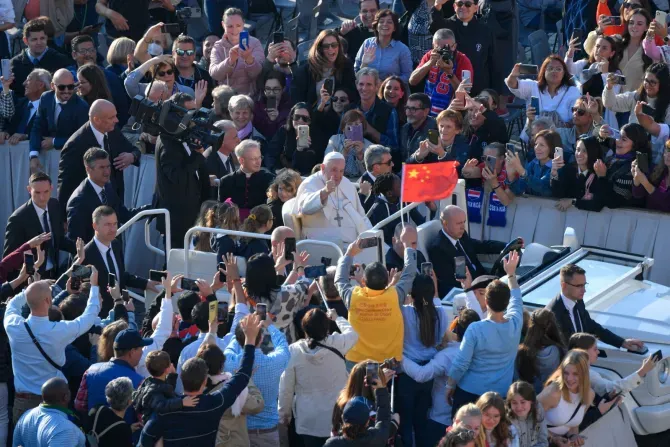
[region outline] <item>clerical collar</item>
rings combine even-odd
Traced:
[[[240,167],[240,171],[246,175],[246,178],[250,178],[253,174],[254,173],[249,173],[245,171],[242,167]]]

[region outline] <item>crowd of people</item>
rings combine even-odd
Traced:
[[[501,6],[464,0],[429,0],[382,8],[377,0],[359,0],[359,17],[320,31],[303,56],[281,30],[267,43],[249,33],[248,2],[125,2],[102,0],[0,0],[0,31],[20,27],[23,48],[9,60],[8,34],[1,32],[0,147],[26,142],[27,199],[8,219],[0,271],[3,329],[0,333],[0,446],[265,446],[576,447],[587,441],[579,433],[620,404],[657,364],[651,356],[630,377],[610,382],[592,368],[598,357],[597,340],[619,348],[642,352],[643,341],[621,338],[592,319],[583,303],[587,272],[572,263],[560,269],[560,290],[545,308],[525,313],[516,277],[519,255],[512,251],[494,271],[488,271],[477,256],[500,253],[506,244],[469,237],[466,221],[506,226],[506,208],[524,194],[555,198],[558,210],[633,207],[670,212],[670,72],[667,22],[647,0],[626,0],[616,16],[613,2],[600,0],[588,20],[565,7],[566,42],[539,66],[515,63],[517,41],[509,39]],[[116,236],[119,227],[143,210],[167,208],[170,222],[159,216],[156,227],[173,248],[217,253],[211,280],[156,271],[134,276],[124,264],[129,248]],[[357,264],[355,258],[368,246],[360,235],[402,208],[402,168],[455,162],[467,189],[467,209],[428,202],[383,227],[384,262]],[[155,159],[156,179],[152,203],[135,208],[125,202],[124,171],[150,154]],[[526,28],[561,15],[556,3],[509,2]],[[334,242],[346,254],[331,265],[295,249],[296,237]],[[517,141],[511,141],[505,120],[514,101],[523,103],[525,123]],[[417,249],[417,225],[438,217],[442,228],[422,252]],[[188,36],[184,19],[202,5],[208,28],[202,36]],[[467,305],[452,318],[440,301],[455,288],[463,288]],[[43,156],[49,151],[60,151],[58,179],[44,173]],[[193,227],[247,232],[245,237],[201,231],[185,242],[186,232]],[[135,298],[146,291],[159,294],[149,305]],[[457,259],[465,260],[466,278],[456,277]],[[580,33],[576,22],[593,23]],[[243,278],[236,259],[246,260]]]

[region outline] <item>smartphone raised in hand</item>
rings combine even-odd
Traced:
[[[163,279],[167,277],[167,272],[159,271],[151,269],[149,272],[149,280],[161,283]]]
[[[241,31],[239,35],[239,48],[243,51],[245,51],[248,47],[249,49],[249,35],[248,31]]]
[[[536,115],[538,115],[540,112],[539,98],[534,96],[532,96],[530,101],[530,105],[534,110]]]
[[[296,238],[294,237],[286,237],[284,243],[284,256],[286,260],[294,261],[294,254],[297,250],[296,245]]]
[[[11,72],[11,60],[9,59],[2,59],[1,64],[2,72],[1,74],[5,80],[9,79]]]
[[[636,156],[637,166],[640,171],[645,174],[649,174],[649,162],[648,155],[645,153],[640,152],[636,152]]]
[[[359,246],[362,249],[370,248],[378,246],[379,240],[377,237],[368,237],[370,238],[366,238],[360,239]]]
[[[275,44],[279,44],[283,43],[285,39],[284,34],[283,32],[279,31],[280,32],[275,32],[273,36],[273,43]]]
[[[322,276],[326,276],[327,273],[326,266],[322,264],[323,265],[313,266],[309,266],[304,268],[304,274],[306,278],[312,279],[316,279]]]
[[[273,96],[268,96],[270,97],[267,97],[266,105],[266,109],[269,110],[277,110],[278,103],[277,102],[277,97]]]
[[[35,273],[34,260],[34,256],[31,252],[27,252],[25,253],[24,254],[24,263],[26,266],[26,273],[29,275],[34,275]]]
[[[263,303],[258,303],[257,302],[255,311],[259,316],[262,321],[265,321],[267,318],[267,304]]]
[[[109,273],[108,276],[108,284],[110,288],[114,288],[116,285],[116,275],[113,273]]]
[[[190,291],[199,292],[199,288],[195,279],[183,278],[181,280],[181,289]]]
[[[75,264],[72,269],[72,277],[83,279],[89,278],[91,276],[92,272],[91,268],[86,266]]]
[[[538,67],[537,65],[529,64],[519,64],[519,74],[522,75],[537,75],[538,73]]]
[[[220,270],[224,270],[225,272],[225,263],[223,262],[219,262],[217,266],[217,269],[219,269],[219,280],[222,283],[226,281],[226,277],[224,273],[220,271]]]
[[[662,358],[662,352],[659,348],[659,350],[653,353],[651,357],[656,362],[660,361]]]
[[[351,140],[351,141],[362,142],[364,141],[363,136],[363,128],[362,124],[356,124],[354,125],[347,125],[345,131],[345,138]]]
[[[456,280],[464,280],[467,278],[466,265],[466,261],[465,257],[461,256],[456,256],[458,257],[454,257],[454,261],[455,265],[454,275]]]
[[[161,27],[161,33],[165,34],[169,34],[173,36],[176,36],[180,34],[180,25],[177,23],[169,23],[162,26]]]
[[[334,82],[333,78],[332,78],[328,77],[330,78],[325,79],[324,84],[324,88],[328,93],[331,97],[334,93]]]
[[[431,276],[431,273],[433,269],[433,265],[432,262],[425,262],[421,264],[421,274],[429,276]]]
[[[428,139],[431,144],[438,145],[439,143],[439,132],[435,129],[429,129],[428,132]]]
[[[485,161],[485,165],[489,170],[492,174],[495,174],[495,169],[497,161],[497,157],[490,156],[486,156]]]
[[[366,379],[368,386],[373,386],[371,385],[379,380],[379,363],[375,362],[368,362],[366,365]]]

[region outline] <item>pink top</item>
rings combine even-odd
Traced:
[[[262,69],[262,64],[265,57],[264,51],[261,43],[257,38],[250,36],[249,43],[254,59],[253,63],[249,66],[240,56],[235,65],[231,67],[229,55],[231,49],[234,45],[224,36],[220,40],[216,42],[211,53],[211,60],[209,72],[213,79],[221,84],[228,85],[236,90],[240,94],[246,94],[253,97],[256,92],[256,80]]]

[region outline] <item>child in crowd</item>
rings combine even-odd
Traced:
[[[274,180],[268,189],[267,194],[268,199],[267,204],[271,209],[274,219],[272,230],[280,226],[284,225],[282,212],[282,208],[285,202],[295,197],[299,186],[302,181],[302,178],[299,173],[291,169],[286,168],[278,171]]]
[[[168,383],[168,375],[173,374],[172,379],[176,380],[175,369],[170,360],[169,354],[164,351],[151,351],[146,358],[146,363],[147,369],[151,376],[144,380],[137,390],[133,394],[133,406],[137,413],[141,415],[142,421],[145,425],[153,413],[158,412],[168,412],[180,410],[184,407],[195,407],[198,402],[198,397],[187,396],[183,398],[177,396],[174,389],[174,384]]]
[[[251,209],[250,213],[242,225],[241,231],[251,233],[264,234],[271,230],[273,223],[273,215],[269,206],[265,205],[258,205]],[[241,238],[239,246],[239,255],[244,257],[248,261],[254,254],[270,254],[270,250],[269,245],[266,240],[255,238]]]
[[[459,427],[448,432],[442,439],[436,447],[476,447],[475,433],[471,430],[464,428]]]
[[[213,228],[239,231],[240,225],[238,206],[228,199],[224,202],[219,204],[208,212],[206,216],[206,226]],[[223,261],[228,253],[237,254],[238,250],[237,238],[233,236],[221,234],[212,233],[210,241],[211,250],[217,253],[216,261],[218,269],[218,263]]]
[[[215,200],[205,200],[201,205],[198,217],[193,226],[208,227],[213,227],[207,224],[207,217],[213,209],[217,207],[220,203]],[[210,246],[210,233],[197,231],[191,240],[191,249],[207,252],[212,250]]]
[[[485,392],[478,400],[476,404],[482,412],[482,425],[486,438],[486,443],[487,447],[519,447],[519,438],[515,426],[510,423],[506,415],[504,399],[497,392]]]
[[[475,434],[475,447],[487,447],[485,434],[482,425],[482,412],[479,407],[472,403],[468,403],[460,408],[455,415],[452,426],[447,428],[447,432],[459,429],[465,429],[473,431]]]
[[[508,392],[506,401],[507,417],[516,429],[519,441],[519,447],[539,447],[548,445],[548,434],[547,427],[542,406],[537,402],[535,390],[533,386],[527,382],[523,381],[517,381],[512,384]]]

